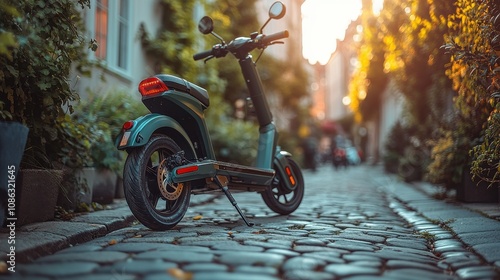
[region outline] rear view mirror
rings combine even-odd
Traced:
[[[206,35],[212,33],[213,29],[213,21],[210,17],[206,16],[205,16],[199,21],[198,25],[198,29],[201,33]]]
[[[272,19],[280,19],[285,15],[286,11],[286,7],[282,2],[278,1],[274,3],[273,3],[270,8],[269,11],[269,17]]]

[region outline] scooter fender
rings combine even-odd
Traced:
[[[169,135],[180,143],[182,142],[178,140],[183,140],[182,143],[187,143],[191,149],[191,152],[195,150],[188,135],[181,125],[171,117],[155,113],[151,113],[140,117],[134,120],[134,124],[132,128],[127,130],[122,129],[121,133],[117,136],[115,144],[119,150],[124,150],[145,145],[149,140],[153,133],[157,131],[170,131]]]
[[[297,186],[298,184],[296,175],[293,170],[289,163],[287,158],[292,156],[289,152],[283,151],[278,151],[275,156],[274,159],[274,165],[276,170],[275,170],[280,176],[281,179],[282,177],[286,188],[290,190],[294,190]]]

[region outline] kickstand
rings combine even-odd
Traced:
[[[231,203],[236,209],[239,214],[246,224],[247,226],[251,227],[255,224],[250,222],[249,222],[237,204],[237,203],[234,198],[231,194],[226,184],[223,185],[221,181],[219,180],[218,176],[214,176],[214,181],[224,193]]]

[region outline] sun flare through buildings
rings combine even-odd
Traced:
[[[301,8],[302,16],[303,44],[303,57],[307,59],[311,65],[318,63],[324,66],[330,59],[331,55],[335,52],[337,45],[337,40],[343,40],[348,25],[360,15],[362,6],[361,0],[305,0]],[[383,0],[373,0],[374,13],[378,13],[381,8]]]

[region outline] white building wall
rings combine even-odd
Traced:
[[[384,155],[385,151],[385,144],[388,138],[388,136],[392,128],[396,123],[400,119],[403,112],[404,104],[404,98],[402,94],[397,90],[397,88],[391,79],[386,89],[383,94],[383,98],[381,111],[380,128],[380,133],[378,147],[380,155]]]
[[[137,86],[142,79],[154,74],[154,62],[148,60],[138,37],[140,24],[144,23],[147,31],[154,36],[158,31],[161,25],[161,13],[160,2],[157,0],[143,0],[139,1],[129,0],[130,10],[129,46],[128,57],[129,70],[124,72],[108,67],[97,67],[93,69],[91,77],[81,77],[77,80],[71,82],[84,99],[89,90],[99,94],[104,94],[117,91],[123,91],[128,92],[139,99],[139,94],[137,90]],[[87,31],[87,40],[93,39],[92,32],[94,26],[95,0],[91,0],[91,10],[86,9],[84,13],[85,23]],[[113,55],[113,51],[108,49],[108,55]],[[117,0],[109,0],[110,6]],[[90,52],[89,55],[94,60],[94,53]]]

